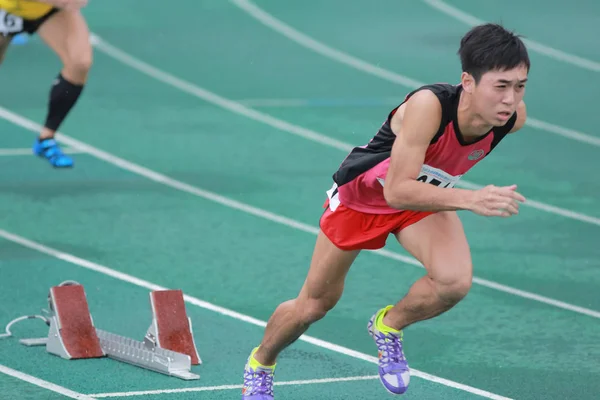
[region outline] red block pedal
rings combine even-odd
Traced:
[[[53,308],[56,316],[58,335],[68,358],[74,359],[104,357],[105,354],[101,347],[99,339],[91,317],[83,286],[81,285],[52,286],[50,293]]]
[[[162,291],[154,291],[150,293],[150,297],[153,316],[153,322],[146,336],[146,340],[154,341],[158,347],[180,353],[189,355],[191,359],[191,364],[196,365],[200,364],[201,360],[197,351],[193,336],[191,322],[187,315],[183,298],[183,294],[181,290],[166,290]]]

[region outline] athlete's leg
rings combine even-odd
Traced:
[[[338,248],[321,232],[319,232],[307,277],[297,297],[278,306],[268,322],[263,339],[258,350],[255,355],[258,361],[265,365],[270,365],[274,364],[279,353],[306,331],[311,324],[321,319],[335,306],[342,295],[345,278],[350,267],[360,251],[345,251]]]
[[[297,297],[279,305],[269,320],[262,340],[259,347],[252,352],[245,369],[244,389],[243,394],[243,399],[272,399],[272,376],[277,357],[281,351],[298,339],[308,328],[311,324],[324,317],[329,310],[333,308],[340,298],[343,291],[345,278],[350,267],[359,253],[359,250],[345,251],[338,248],[321,232],[319,232],[307,277]]]
[[[53,157],[47,157],[55,167],[72,166],[72,160],[58,151],[56,144],[52,139],[56,132],[79,98],[85,85],[92,62],[92,49],[89,37],[89,30],[84,18],[79,10],[61,10],[52,16],[39,27],[38,34],[58,56],[62,60],[63,68],[56,78],[50,91],[47,115],[45,123],[39,137],[40,144],[34,150],[38,155],[52,153]],[[55,151],[49,152],[48,146],[43,145],[51,145]]]
[[[433,317],[449,309],[467,294],[471,284],[472,270],[470,253],[460,220],[455,212],[440,212],[428,216],[402,230],[395,235],[403,247],[424,264],[427,274],[412,285],[407,295],[394,306],[390,305],[379,310],[370,318],[368,330],[378,346],[380,378],[385,388],[392,393],[401,394],[407,390],[410,379],[409,367],[403,352],[403,328],[415,322]]]
[[[397,234],[398,240],[402,246],[423,264],[426,269],[427,274],[413,284],[407,295],[386,313],[382,322],[387,326],[400,330],[416,322],[434,317],[450,309],[466,296],[472,284],[472,263],[470,251],[461,222],[456,212],[441,212],[429,216],[413,225],[404,229]]]
[[[44,129],[40,137],[52,137],[77,100],[87,80],[88,74],[92,64],[92,50],[87,23],[79,10],[62,10],[49,18],[38,30],[39,35],[58,56],[63,64],[63,68],[55,81],[50,94],[48,115]]]

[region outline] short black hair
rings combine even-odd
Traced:
[[[458,53],[460,57],[463,72],[467,72],[473,76],[477,84],[482,75],[489,71],[496,70],[507,70],[512,69],[521,65],[525,65],[529,73],[530,61],[527,49],[520,36],[509,31],[499,24],[491,23],[487,23],[474,27],[462,37]]]

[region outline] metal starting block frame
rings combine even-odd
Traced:
[[[153,320],[143,342],[102,330],[94,327],[89,310],[87,311],[93,328],[92,333],[87,339],[92,349],[88,354],[73,356],[66,345],[63,329],[61,325],[61,316],[56,304],[53,290],[58,287],[52,287],[48,299],[50,309],[46,318],[49,325],[48,337],[42,338],[36,338],[20,339],[20,343],[27,346],[38,346],[45,345],[48,353],[56,355],[64,359],[108,357],[126,363],[167,375],[186,380],[198,380],[200,376],[191,372],[192,359],[190,355],[174,351],[161,347],[158,340],[152,340],[157,333],[156,325],[157,313],[153,302],[155,291],[150,294],[153,307]],[[202,364],[192,339],[193,351],[195,364]],[[177,297],[183,294],[178,290],[172,291],[161,291],[165,294]],[[83,287],[78,288],[83,295],[83,299],[79,299],[87,307]],[[189,326],[189,335],[191,335],[191,320],[185,316]],[[69,281],[68,286],[82,286],[75,282]],[[96,344],[100,346],[101,352],[92,350]],[[85,320],[86,315],[78,320]]]
[[[147,347],[147,342],[142,342],[97,329],[97,333],[100,341],[101,346],[108,356],[119,361],[131,364],[185,380],[194,380],[199,379],[199,375],[195,374],[190,371],[191,367],[191,359],[189,355],[176,352],[158,347],[151,348]]]

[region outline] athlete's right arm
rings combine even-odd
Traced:
[[[397,137],[393,145],[390,163],[384,184],[384,197],[390,207],[402,210],[437,211],[469,210],[481,215],[490,216],[508,216],[518,213],[518,207],[517,200],[523,201],[522,196],[515,191],[516,186],[506,187],[497,187],[491,185],[477,191],[453,188],[443,188],[416,180],[422,167],[427,149],[439,127],[442,116],[442,109],[438,98],[430,90],[423,90],[414,94],[406,103],[402,118],[401,126],[396,133]]]

